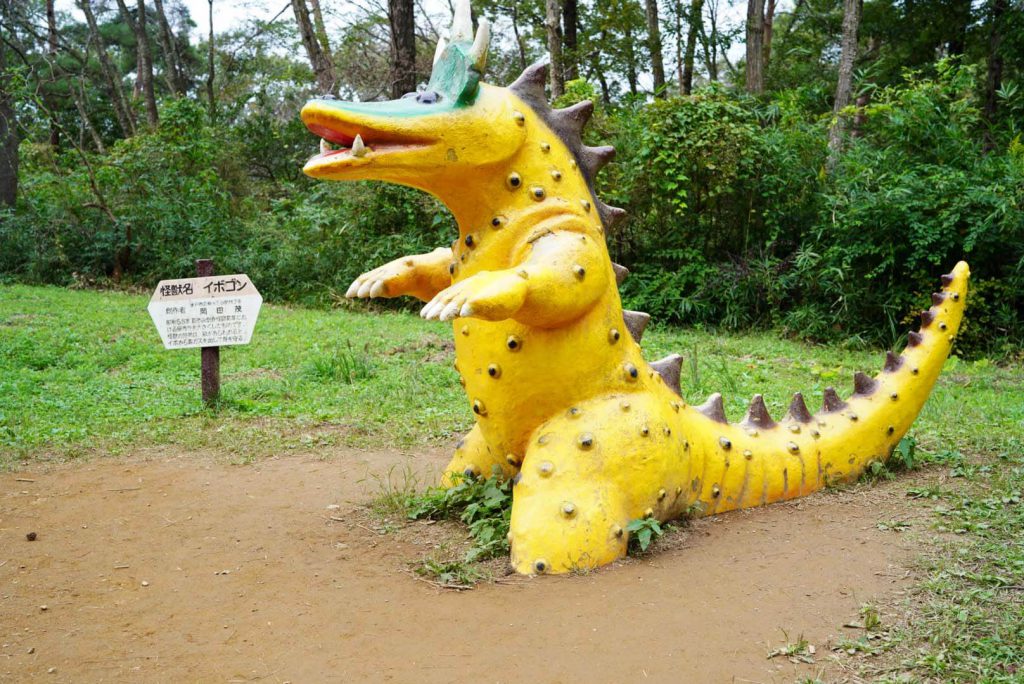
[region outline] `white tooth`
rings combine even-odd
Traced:
[[[360,135],[357,135],[354,140],[352,144],[351,152],[352,156],[359,158],[364,156],[366,153],[366,148]]]
[[[330,143],[321,137],[320,146],[320,150],[321,154],[326,154],[332,150]]]

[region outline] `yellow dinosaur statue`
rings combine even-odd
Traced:
[[[628,273],[610,260],[603,235],[624,212],[603,204],[594,194],[593,179],[615,150],[584,146],[579,135],[593,108],[590,102],[552,111],[544,97],[545,66],[532,65],[507,89],[482,83],[490,29],[482,18],[474,38],[467,0],[457,1],[450,42],[440,41],[430,82],[423,91],[388,102],[344,102],[328,98],[309,101],[300,114],[309,129],[322,138],[321,153],[308,161],[303,171],[314,178],[341,180],[376,179],[417,187],[436,196],[451,209],[461,231],[453,246],[399,259],[363,274],[349,287],[349,298],[414,296],[425,302],[422,317],[453,322],[458,370],[477,424],[459,443],[446,473],[491,474],[496,468],[514,481],[510,539],[513,566],[520,573],[558,573],[608,564],[626,553],[630,520],[647,517],[668,521],[694,509],[708,515],[800,497],[833,482],[853,480],[873,461],[885,461],[920,411],[947,357],[962,318],[969,270],[962,261],[948,274],[903,355],[889,354],[879,376],[855,375],[855,393],[844,402],[831,387],[824,392],[824,409],[812,415],[798,393],[781,422],[772,421],[759,394],[740,423],[727,423],[720,394],[699,406],[689,405],[679,393],[680,356],[647,363],[638,344],[648,315],[622,310],[617,284]]]

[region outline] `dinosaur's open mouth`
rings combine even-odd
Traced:
[[[309,159],[304,168],[305,173],[316,176],[324,176],[348,166],[353,166],[364,160],[368,162],[383,155],[420,148],[430,145],[432,141],[408,137],[397,132],[378,130],[360,122],[349,121],[325,108],[308,106],[302,113],[303,121],[309,130],[320,137],[320,153]]]

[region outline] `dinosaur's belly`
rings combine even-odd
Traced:
[[[571,409],[576,404],[601,393],[641,391],[651,381],[639,348],[622,325],[621,310],[616,306],[599,306],[570,325],[555,329],[532,328],[512,320],[491,322],[474,319],[457,319],[454,324],[457,369],[464,381],[468,400],[483,434],[491,447],[521,459],[530,436],[542,423]]]

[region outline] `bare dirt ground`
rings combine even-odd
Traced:
[[[465,592],[444,591],[412,578],[407,565],[430,549],[414,526],[399,534],[378,534],[359,510],[379,487],[367,475],[386,473],[396,463],[422,473],[440,468],[447,459],[443,452],[408,454],[346,450],[325,459],[295,455],[238,467],[202,455],[159,453],[128,460],[107,459],[0,474],[0,681],[116,682],[789,682],[812,675],[831,680],[826,650],[866,601],[893,596],[907,587],[903,567],[912,553],[903,537],[877,528],[878,521],[902,514],[905,483],[883,485],[854,494],[825,494],[788,504],[696,522],[680,542],[646,558],[628,560],[585,576],[506,579]],[[765,658],[768,651],[802,636],[817,647],[816,665]]]

